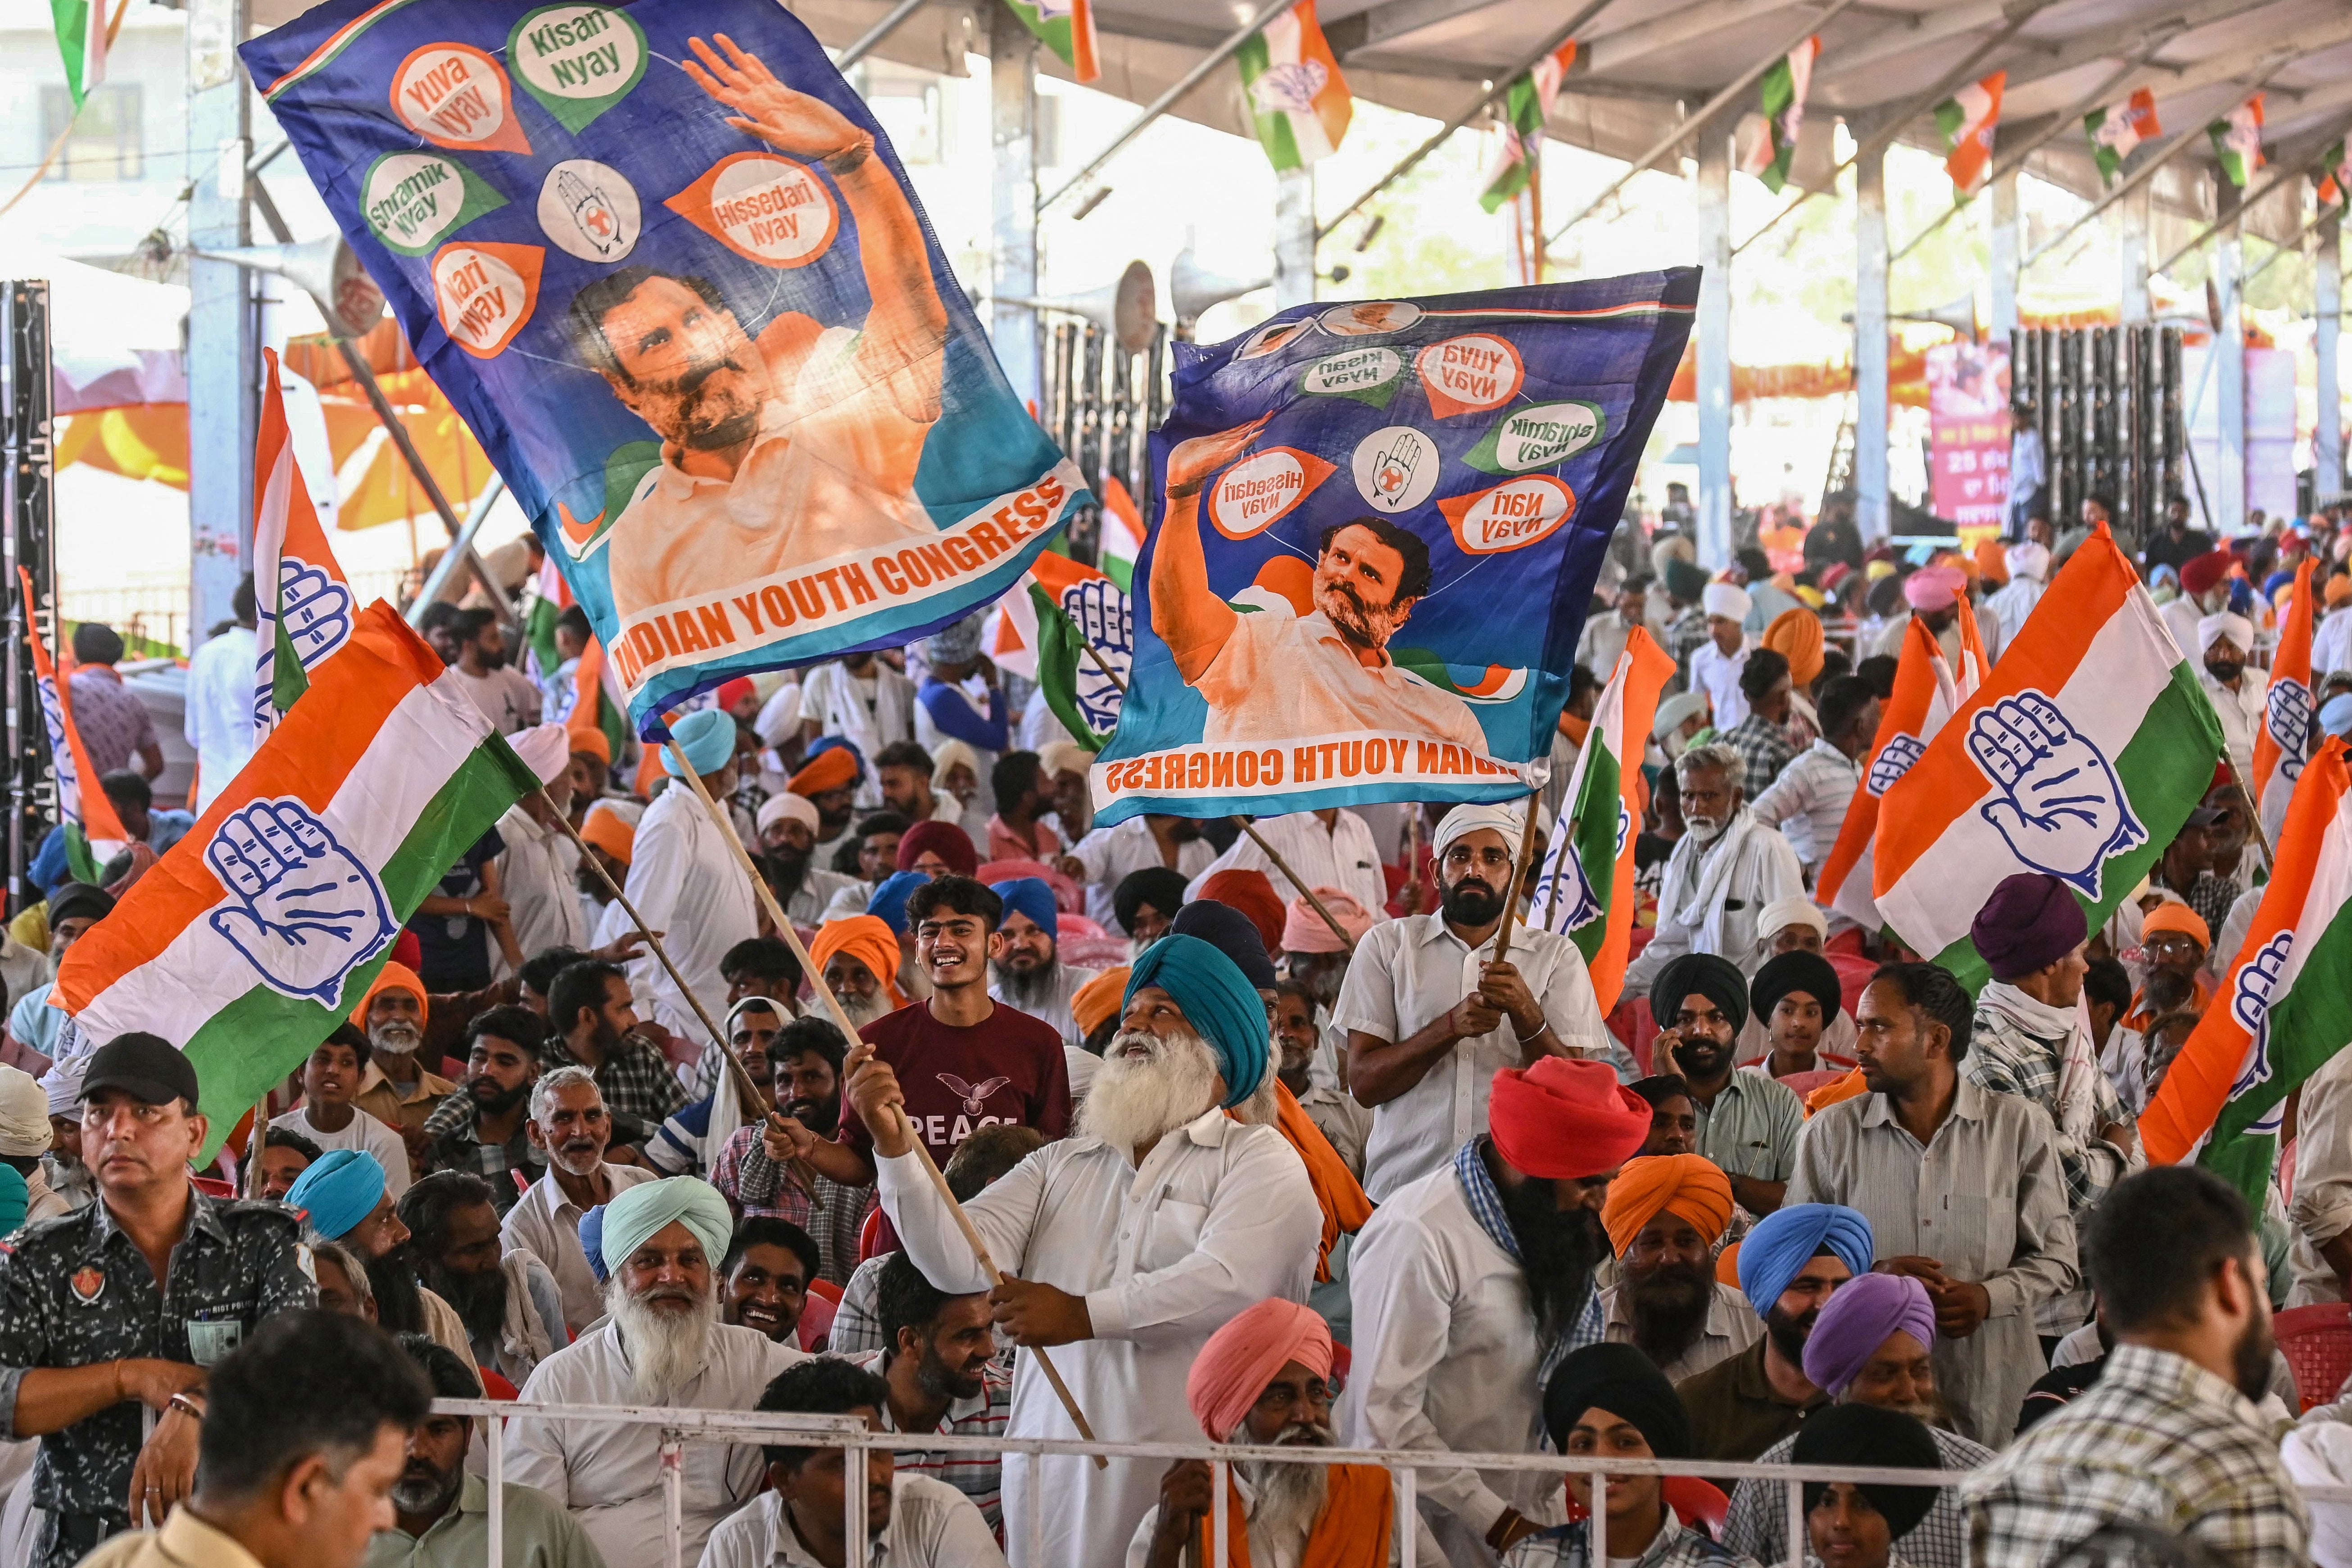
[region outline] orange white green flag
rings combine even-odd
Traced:
[[[1080,83],[1093,82],[1100,74],[1097,46],[1097,32],[1089,0],[1005,0],[1013,15],[1071,69],[1073,79]]]
[[[2006,78],[2006,70],[1995,72],[1963,89],[1936,107],[1935,115],[1948,149],[1945,170],[1954,184],[1956,200],[1965,200],[1981,187],[1989,174],[1997,124],[2000,119]]]
[[[284,408],[278,356],[265,347],[266,370],[255,463],[256,505],[254,567],[257,617],[257,654],[254,710],[257,735],[266,735],[309,687],[310,672],[347,643],[357,607],[346,577],[334,557],[297,463]]]
[[[1107,574],[1050,550],[1037,556],[1013,593],[1001,601],[983,632],[992,662],[1036,682],[1060,723],[1087,751],[1098,750],[1117,726],[1122,692],[1133,658],[1133,610],[1129,594]]]
[[[2248,791],[2259,805],[2265,841],[2276,843],[2290,801],[2318,730],[2311,659],[2314,616],[2312,584],[2315,563],[2306,558],[2297,569],[2286,616],[2281,626],[2268,680],[2263,723],[2255,739]]]
[[[1317,20],[1315,0],[1300,0],[1287,11],[1271,20],[1236,52],[1235,59],[1261,142],[1274,168],[1279,171],[1306,167],[1339,148],[1351,118],[1351,100],[1347,82]]]
[[[2245,939],[2222,973],[2222,984],[2137,1122],[2151,1163],[2173,1163],[2192,1157],[2231,1178],[2257,1203],[2269,1189],[2286,1097],[2352,1040],[2352,778],[2345,741],[2330,737],[2301,773],[2277,847],[2277,861]]]
[[[1633,825],[1640,819],[1641,763],[1663,686],[1675,672],[1675,661],[1639,626],[1632,634],[1598,701],[1564,799],[1567,803],[1538,873],[1529,924],[1570,936],[1584,958],[1602,1013],[1612,1011],[1623,988],[1634,907]],[[1587,869],[1608,868],[1599,886]]]
[[[59,820],[65,829],[68,868],[77,880],[97,883],[100,868],[131,841],[107,795],[97,785],[98,777],[72,718],[70,682],[59,677],[36,617],[32,578],[27,569],[17,568],[24,611],[26,639],[32,654],[39,702],[51,749],[53,775],[58,788]]]
[[[1874,934],[1885,928],[1873,897],[1873,852],[1882,798],[1920,756],[1951,716],[1975,691],[1989,668],[1976,618],[1965,597],[1958,601],[1961,668],[1954,671],[1937,637],[1915,616],[1909,623],[1900,654],[1891,698],[1884,704],[1861,785],[1851,798],[1838,837],[1817,879],[1818,903]]]
[[[1988,973],[1968,934],[1974,917],[2003,878],[2030,871],[2053,875],[2072,889],[2095,931],[2153,864],[2210,786],[2223,742],[2211,705],[2132,566],[2102,523],[2061,571],[1987,679],[1882,798],[1874,857],[1873,891],[1881,917],[1906,946],[1948,968],[1973,990]]]
[[[181,1047],[195,1068],[215,1148],[229,1128],[346,1016],[382,967],[401,928],[453,863],[508,809],[568,764],[568,748],[557,725],[503,739],[472,702],[459,678],[381,600],[359,614],[341,653],[310,672],[313,699],[296,704],[194,826],[65,957],[50,1001],[68,1013],[79,1037],[102,1041],[130,1031],[150,1031]]]

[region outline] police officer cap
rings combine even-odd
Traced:
[[[85,1101],[104,1089],[122,1089],[142,1103],[159,1105],[176,1100],[196,1103],[201,1093],[196,1073],[183,1052],[157,1035],[133,1031],[118,1037],[91,1054],[79,1097]]]

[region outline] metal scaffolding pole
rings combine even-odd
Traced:
[[[1883,538],[1889,532],[1889,267],[1884,152],[1857,165],[1857,279],[1854,357],[1856,395],[1855,447],[1856,526],[1865,540]]]
[[[850,45],[835,61],[836,68],[845,73],[877,46],[924,5],[928,0],[899,0],[898,4],[865,34]]]
[[[1044,208],[1036,202],[1035,82],[1036,39],[1007,5],[993,5],[989,9],[990,92],[993,218],[991,278],[991,333],[997,355],[1018,398],[1034,407],[1041,393],[1042,363],[1038,310],[1015,301],[1038,295],[1038,219]]]
[[[1696,326],[1696,384],[1698,427],[1697,546],[1700,561],[1712,569],[1731,563],[1733,492],[1730,462],[1732,368],[1729,338],[1731,310],[1730,200],[1731,140],[1727,127],[1718,122],[1699,132],[1696,196],[1699,235],[1698,258],[1702,268]]]
[[[2315,284],[2315,339],[2317,417],[2315,442],[2315,489],[2322,496],[2341,492],[2345,487],[2344,447],[2339,362],[2341,297],[2340,209],[2329,209],[2319,221]]]

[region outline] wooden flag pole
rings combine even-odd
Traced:
[[[1512,880],[1507,895],[1500,926],[1497,932],[1494,963],[1506,963],[1515,917],[1518,908],[1519,895],[1530,871],[1532,850],[1537,839],[1536,826],[1541,790],[1531,791],[1528,798],[1528,814]]]
[[[675,742],[665,743],[677,773],[702,802],[777,929],[802,964],[814,991],[848,1042],[854,1042],[853,1060],[844,1065],[848,1069],[872,1058],[872,1051],[816,966],[785,911],[751,858],[724,807],[712,797]],[[995,1264],[984,1240],[950,1189],[927,1146],[899,1108],[892,1108],[938,1197],[946,1206],[986,1276],[1005,1282],[1014,1278]],[[1097,1440],[1089,1424],[1044,1346],[1023,1346],[1034,1359],[1085,1442]],[[1107,1459],[1097,1454],[1094,1458],[1097,1469],[1107,1468]]]

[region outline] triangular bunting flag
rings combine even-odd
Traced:
[[[1955,187],[1956,200],[1965,200],[1981,187],[1988,176],[2006,78],[2006,70],[1992,73],[1938,105],[1935,116],[1949,149],[1945,167]]]

